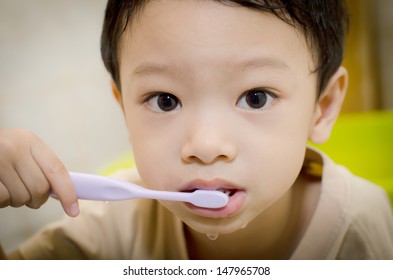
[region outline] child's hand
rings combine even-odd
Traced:
[[[62,163],[52,151],[36,136],[30,132],[22,129],[0,129],[0,208],[9,206],[16,207],[27,205],[28,207],[36,209],[46,202],[51,190],[55,193],[60,201],[65,212],[70,216],[77,216],[79,212],[77,197],[70,175]]]

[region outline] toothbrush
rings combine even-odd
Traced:
[[[111,178],[96,175],[80,173],[70,172],[71,177],[76,189],[77,195],[79,199],[107,201],[123,200],[139,198],[144,198],[175,201],[188,202],[198,207],[209,208],[221,208],[228,204],[228,196],[220,191],[208,190],[197,190],[190,193],[182,192],[160,191],[147,189],[132,183]]]

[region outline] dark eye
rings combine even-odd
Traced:
[[[147,103],[152,110],[156,112],[168,112],[180,109],[180,102],[177,97],[171,94],[167,93],[160,93],[154,95],[147,100]]]
[[[252,109],[260,109],[269,106],[275,99],[277,97],[268,91],[263,89],[253,89],[248,91],[247,91],[241,96],[237,102],[237,106],[247,109],[251,108]]]

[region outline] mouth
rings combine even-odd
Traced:
[[[218,191],[222,192],[228,196],[229,197],[231,197],[239,190],[235,189],[225,189],[222,188],[215,190]]]
[[[196,214],[200,216],[208,217],[213,218],[223,218],[228,217],[233,215],[241,209],[244,203],[246,195],[246,191],[242,188],[236,185],[224,180],[220,179],[215,179],[210,181],[200,180],[196,180],[192,181],[184,186],[180,191],[183,192],[193,192],[197,190],[212,190],[221,192],[227,195],[229,199],[228,203],[226,206],[219,208],[205,208],[196,206],[186,202],[187,207]]]
[[[218,191],[223,193],[227,195],[229,197],[231,197],[239,190],[235,189],[231,189],[219,188],[217,189],[208,189],[211,190]],[[199,190],[205,190],[207,189],[199,188],[195,188],[187,191],[181,191],[184,192],[189,192],[189,193]]]

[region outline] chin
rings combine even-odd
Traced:
[[[196,231],[202,234],[230,234],[242,229],[243,229],[247,226],[248,222],[243,222],[243,220],[239,217],[218,218],[218,219],[202,217],[187,218],[182,220],[187,226]]]

